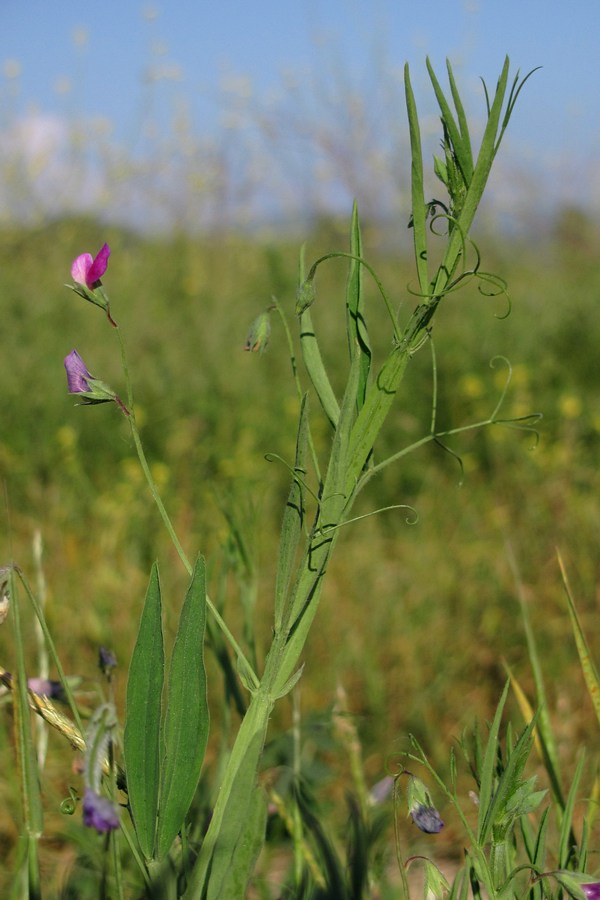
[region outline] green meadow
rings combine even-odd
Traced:
[[[465,728],[491,719],[510,668],[533,702],[533,679],[519,597],[528,609],[548,692],[549,712],[567,782],[581,746],[597,747],[597,727],[574,644],[557,557],[562,552],[588,640],[597,653],[600,414],[598,227],[577,211],[564,211],[531,242],[486,234],[477,238],[486,269],[507,279],[511,301],[482,295],[475,287],[444,297],[435,326],[438,423],[447,430],[487,419],[505,389],[503,418],[542,413],[530,431],[496,424],[447,438],[452,454],[432,443],[407,455],[371,482],[352,513],[365,519],[344,527],[304,658],[306,667],[294,700],[301,723],[304,759],[322,802],[334,809],[352,782],[352,764],[340,720],[351,723],[360,742],[366,783],[381,779],[413,733],[443,772],[450,746]],[[187,581],[144,482],[125,421],[115,406],[78,407],[67,393],[62,358],[76,347],[93,373],[118,391],[123,389],[118,353],[102,315],[64,288],[73,258],[108,241],[112,252],[105,283],[127,346],[141,432],[151,469],[188,555],[206,554],[210,594],[221,602],[237,638],[261,663],[268,641],[281,513],[288,490],[288,471],[278,459],[293,461],[298,404],[285,337],[276,316],[266,353],[243,352],[249,324],[276,297],[293,318],[300,243],[307,241],[306,261],[333,250],[347,250],[348,222],[322,221],[303,234],[255,237],[230,234],[149,238],[89,220],[63,220],[28,229],[4,227],[0,242],[0,305],[4,340],[0,366],[0,471],[3,487],[2,565],[14,559],[45,598],[46,618],[83,708],[93,708],[100,695],[97,655],[101,644],[117,654],[116,701],[122,713],[127,672],[151,563],[160,562],[167,630],[172,632]],[[51,883],[72,860],[75,826],[57,810],[75,776],[64,740],[50,733],[44,792],[47,821],[41,857]],[[425,350],[415,359],[376,450],[382,457],[417,441],[429,431],[433,377],[430,353]],[[319,270],[314,316],[334,388],[344,385],[339,326],[348,263],[337,259]],[[364,255],[375,266],[402,317],[415,307],[409,231],[394,223],[406,256],[389,253],[389,234],[380,225],[364,226]],[[18,853],[20,798],[13,775],[1,780],[0,844],[4,870],[13,869]],[[288,697],[275,710],[267,764],[284,765],[294,708]],[[385,311],[373,285],[366,282],[366,310],[371,335],[385,335]],[[11,711],[5,700],[0,741],[5,774],[13,771]],[[39,658],[32,614],[22,602],[30,676],[38,674]],[[208,762],[237,713],[214,708]],[[11,672],[15,662],[10,633],[0,629],[0,664]],[[461,856],[451,818],[440,840],[448,858]],[[517,729],[524,724],[518,706],[511,697],[507,707]],[[208,681],[222,676],[207,650]],[[593,765],[589,764],[583,794],[592,790]],[[393,503],[411,507],[367,515]],[[316,441],[330,441],[325,424]]]

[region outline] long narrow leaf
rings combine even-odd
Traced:
[[[581,625],[561,555],[557,553],[561,574],[567,598],[570,618],[582,670],[588,691],[599,723],[600,723],[600,682],[596,667],[590,653],[586,638]]]
[[[411,84],[408,63],[404,70],[405,91],[411,151],[411,206],[415,257],[420,291],[423,296],[427,296],[429,288],[427,249],[426,208],[424,196],[424,181],[421,139],[417,108]]]
[[[275,594],[275,627],[277,631],[282,625],[285,603],[304,521],[304,504],[303,489],[299,479],[303,478],[307,458],[309,423],[307,395],[303,395],[301,404],[295,454],[294,475],[283,517],[280,538]]]
[[[324,411],[333,427],[337,425],[339,414],[339,406],[324,365],[315,333],[311,315],[309,309],[305,309],[300,316],[300,336],[302,356],[308,374]]]
[[[246,837],[251,815],[250,810],[257,781],[257,773],[266,735],[272,703],[261,682],[242,721],[223,776],[211,821],[189,880],[185,900],[225,900],[220,890],[228,878],[230,868],[236,864],[236,854]]]
[[[567,868],[573,854],[576,850],[576,840],[573,825],[573,817],[575,805],[577,798],[577,793],[583,770],[586,753],[582,752],[579,757],[576,769],[570,787],[564,811],[561,827],[559,842],[559,868]]]
[[[510,682],[507,681],[499,702],[496,711],[489,733],[481,770],[481,777],[479,797],[478,842],[481,847],[485,844],[491,824],[490,814],[494,784],[494,775],[498,750],[499,732],[502,715],[508,692]]]
[[[359,411],[365,400],[372,354],[365,317],[363,289],[363,267],[356,257],[362,258],[362,240],[356,201],[353,206],[351,227],[350,250],[353,257],[350,262],[350,267],[346,291],[346,302],[348,317],[347,329],[350,358],[352,359],[356,345],[360,346],[361,358],[360,377],[357,395],[357,406]]]
[[[262,787],[255,785],[253,794],[248,805],[247,813],[242,834],[237,844],[233,865],[229,867],[219,890],[219,900],[236,900],[245,896],[246,888],[260,852],[263,849],[268,809],[266,796]]]
[[[467,128],[466,141],[454,117],[452,110],[446,98],[428,58],[426,64],[442,116],[456,161],[460,169],[465,182],[467,188],[473,175],[473,163],[469,137]],[[458,92],[452,78],[451,83],[454,97],[458,96]],[[463,111],[463,128],[466,128],[466,119]]]
[[[124,753],[129,801],[140,846],[147,859],[151,858],[154,852],[159,786],[159,741],[164,670],[164,647],[161,614],[161,596],[158,567],[155,562],[152,568],[139,630],[130,665],[127,688],[126,722],[124,736]]]
[[[204,558],[198,557],[181,613],[170,665],[163,732],[165,752],[162,764],[158,830],[156,845],[159,860],[167,853],[177,833],[181,830],[198,784],[209,732],[209,717],[204,659],[204,639],[206,620],[206,583]]]
[[[536,734],[536,745],[540,751],[551,781],[553,792],[562,809],[564,805],[564,799],[562,790],[557,748],[550,720],[542,669],[539,658],[535,636],[531,623],[522,581],[515,556],[511,546],[507,543],[507,553],[509,562],[517,588],[517,592],[527,644],[528,654],[535,681],[538,716],[538,725],[536,730],[539,734],[539,742]]]
[[[454,105],[456,110],[458,123],[461,139],[461,145],[465,166],[468,167],[467,174],[470,179],[473,169],[473,155],[467,118],[457,86],[454,77],[453,71],[449,60],[447,60],[447,69]]]

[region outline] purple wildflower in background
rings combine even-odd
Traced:
[[[116,668],[117,664],[117,660],[113,651],[102,646],[99,648],[99,667],[104,674],[109,674],[112,669]]]
[[[64,360],[64,365],[66,370],[69,393],[75,393],[88,392],[90,388],[88,381],[92,376],[87,369],[83,360],[76,350],[72,350]]]
[[[78,284],[85,285],[89,290],[93,290],[101,284],[100,280],[106,271],[108,264],[108,258],[110,254],[110,247],[105,243],[94,259],[90,253],[84,253],[80,255],[73,261],[71,269],[71,275],[74,281]]]
[[[585,894],[588,900],[600,900],[600,881],[595,883],[581,884],[581,888]]]
[[[85,826],[94,828],[99,832],[107,832],[118,828],[120,821],[119,807],[107,798],[96,793],[91,787],[86,788],[83,803],[83,821]]]
[[[29,689],[35,693],[53,699],[57,699],[64,700],[64,691],[62,685],[59,681],[33,677],[28,679],[27,684]]]

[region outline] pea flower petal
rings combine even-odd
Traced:
[[[105,243],[94,259],[90,253],[84,253],[80,255],[73,261],[71,269],[71,275],[73,279],[77,284],[84,285],[92,291],[99,283],[107,268],[110,251],[109,245]]]
[[[600,900],[600,881],[595,883],[589,883],[580,885],[588,900]]]
[[[443,827],[444,824],[438,812],[434,807],[419,805],[410,810],[410,815],[415,825],[422,831],[429,834],[439,833]]]
[[[87,369],[83,360],[76,350],[72,350],[64,359],[64,365],[66,370],[68,387],[69,393],[76,393],[87,392],[91,389],[88,380],[92,377]]]

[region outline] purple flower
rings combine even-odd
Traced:
[[[80,395],[80,403],[85,404],[95,404],[116,401],[126,413],[125,408],[108,385],[91,375],[81,357],[75,349],[64,358],[64,365],[66,370],[69,393]]]
[[[104,674],[110,676],[111,670],[117,667],[117,660],[113,651],[102,646],[99,648],[99,667]]]
[[[76,284],[85,285],[88,289],[93,290],[100,285],[100,280],[107,268],[110,251],[109,245],[105,243],[94,259],[90,253],[84,253],[80,255],[73,261],[71,269],[71,275]]]
[[[440,832],[444,824],[438,812],[434,807],[419,805],[410,810],[410,815],[415,825],[422,831],[426,833],[432,834]]]
[[[595,883],[581,884],[582,889],[588,899],[589,900],[600,900],[600,881]]]
[[[64,691],[61,683],[57,681],[39,678],[29,678],[27,684],[29,689],[33,691],[34,693],[45,696],[51,699],[64,699]]]
[[[93,789],[88,787],[85,792],[83,803],[83,821],[85,826],[94,828],[99,832],[107,832],[118,828],[120,819],[119,811],[119,807],[107,798],[96,793]]]
[[[64,365],[66,370],[69,393],[76,393],[87,392],[91,389],[88,380],[92,377],[86,367],[84,362],[76,350],[72,350],[64,360]]]
[[[371,789],[369,796],[369,804],[376,805],[383,803],[392,794],[394,787],[394,779],[392,775],[387,775],[375,784]]]

